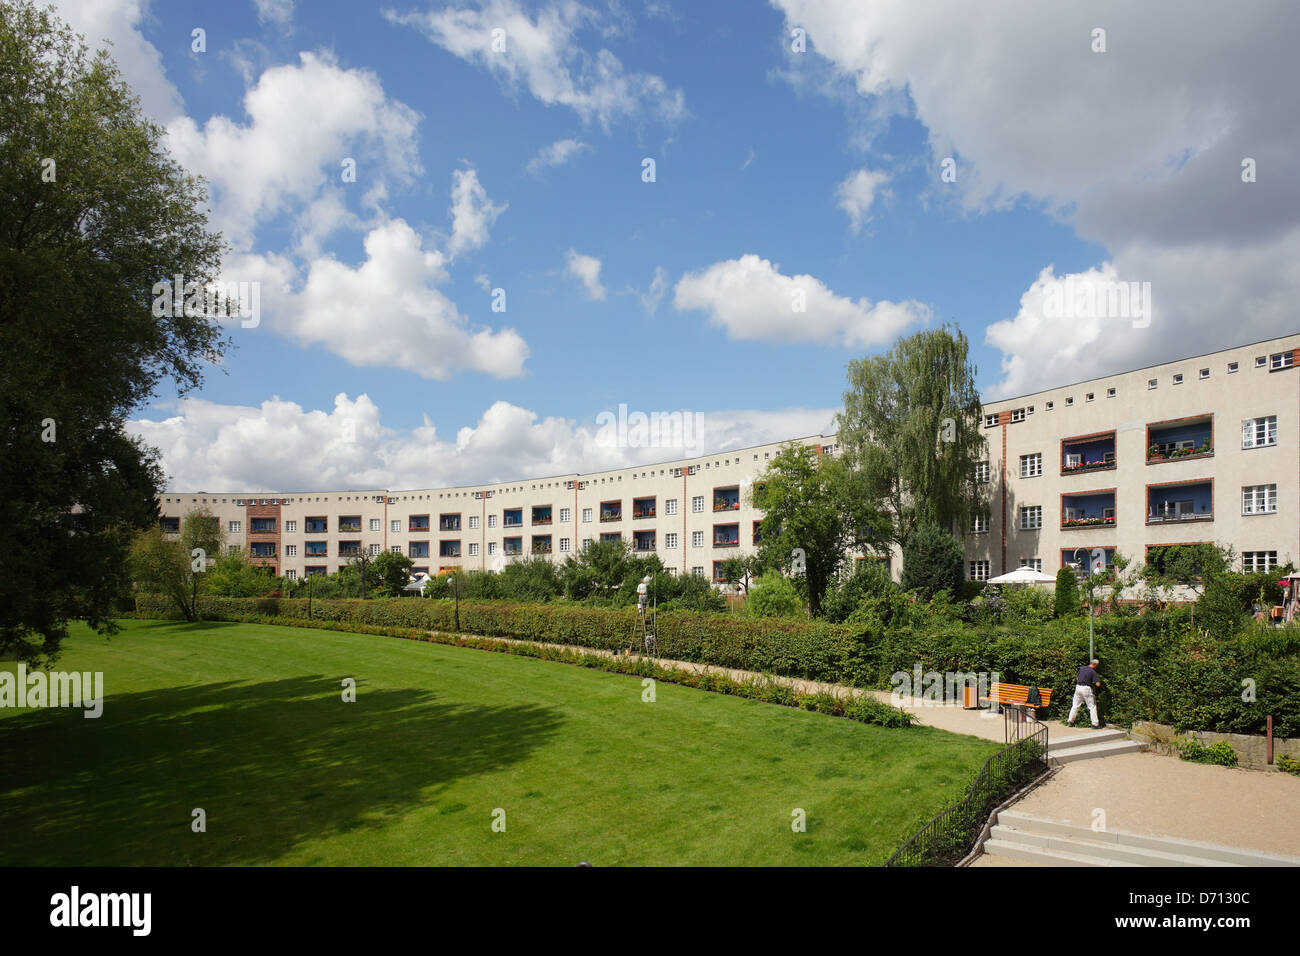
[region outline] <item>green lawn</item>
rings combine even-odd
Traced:
[[[105,672],[103,717],[86,720],[79,709],[0,709],[0,864],[313,865],[656,865],[856,865],[878,862],[895,849],[917,821],[955,799],[996,744],[924,728],[890,729],[660,683],[655,703],[643,702],[641,679],[555,663],[383,637],[257,625],[127,621],[123,632],[109,640],[76,626],[55,669]],[[191,832],[191,810],[206,810],[207,833]],[[807,833],[791,832],[793,809],[807,811]],[[356,679],[357,702],[342,702],[342,680]],[[506,832],[492,832],[493,810],[504,809]]]

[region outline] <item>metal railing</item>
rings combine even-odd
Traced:
[[[953,866],[970,852],[989,814],[1009,796],[1048,769],[1048,726],[1036,721],[1026,725],[1023,735],[986,761],[964,798],[935,816],[907,841],[886,861],[885,866]]]

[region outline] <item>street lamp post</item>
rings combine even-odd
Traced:
[[[1087,564],[1088,603],[1089,637],[1089,661],[1091,662],[1094,658],[1093,619],[1093,584],[1091,572],[1091,565]],[[1080,547],[1075,549],[1074,555],[1078,562],[1080,552],[1088,553],[1085,548]]]

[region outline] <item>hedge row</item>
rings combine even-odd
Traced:
[[[713,692],[821,713],[890,728],[907,728],[918,722],[914,715],[869,696],[841,696],[825,692],[802,692],[762,675],[739,681],[719,671],[696,672],[661,665],[650,659],[637,656],[612,656],[523,641],[448,633],[402,626],[386,626],[315,617],[265,615],[246,611],[238,616],[239,621],[380,635],[475,649],[564,663],[616,673],[638,676]],[[145,617],[158,617],[159,606],[150,599],[141,599],[138,614]],[[248,601],[256,599],[218,599]]]
[[[661,657],[821,681],[862,685],[867,673],[860,642],[850,627],[803,619],[757,619],[674,610],[657,616],[657,647]],[[609,650],[630,646],[637,612],[633,609],[607,609],[558,604],[527,604],[503,602],[460,602],[459,632]],[[358,626],[403,627],[440,631],[456,631],[454,602],[413,599],[384,600],[312,600],[310,610],[312,619]],[[199,597],[199,615],[206,619],[247,621],[266,618],[307,619],[307,599]],[[151,618],[176,616],[169,603],[158,595],[137,597],[137,615]]]

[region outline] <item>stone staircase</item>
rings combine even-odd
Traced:
[[[1092,759],[1126,753],[1138,752],[1144,749],[1144,745],[1129,738],[1125,731],[1116,729],[1105,729],[1067,737],[1052,738],[1050,726],[1048,756],[1054,766],[1081,760]]]
[[[991,857],[1002,857],[1049,866],[1178,866],[1205,867],[1300,866],[1300,858],[1170,837],[1144,835],[1118,830],[1097,832],[1085,827],[1038,818],[1012,810],[1000,811],[982,850]]]

